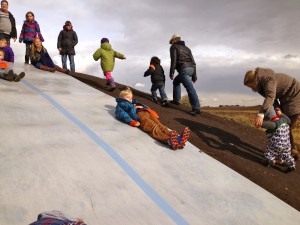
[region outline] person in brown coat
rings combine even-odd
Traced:
[[[256,68],[256,71],[250,70],[245,74],[244,83],[247,87],[251,88],[254,92],[258,92],[262,96],[265,98],[263,103],[260,109],[258,114],[255,119],[255,125],[258,129],[263,124],[264,115],[273,104],[276,107],[280,107],[283,113],[289,117],[291,121],[290,126],[290,139],[292,147],[292,153],[293,157],[297,159],[300,155],[294,142],[293,137],[292,131],[295,126],[300,114],[300,84],[295,78],[285,74],[281,73],[275,73],[273,70],[265,68]]]

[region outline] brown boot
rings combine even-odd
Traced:
[[[67,74],[71,73],[70,72],[70,70],[68,69],[64,69],[56,65],[55,67],[56,71],[61,72]]]
[[[23,72],[22,72],[18,75],[14,74],[14,76],[13,77],[15,82],[18,82],[25,77],[25,73]]]
[[[43,70],[51,72],[55,72],[56,71],[55,68],[48,67],[43,65],[42,66],[41,64],[40,69]]]
[[[4,74],[3,78],[9,81],[13,81],[13,77],[14,73],[13,75],[13,70],[9,70],[7,74]]]

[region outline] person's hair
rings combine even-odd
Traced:
[[[8,1],[4,0],[2,0],[1,3],[2,4],[4,2],[6,2],[8,6]]]
[[[33,18],[35,17],[33,12],[29,11],[28,11],[25,16],[26,19],[27,17],[27,15],[30,14],[34,17]]]
[[[155,56],[153,56],[150,61],[150,64],[160,64],[160,62],[161,62],[159,58]]]
[[[66,26],[70,25],[72,30],[73,28],[72,23],[70,21],[66,21],[63,27],[64,30],[66,27]]]
[[[7,39],[3,37],[4,38],[0,38],[0,41],[4,42],[5,44],[9,44],[8,43]]]
[[[35,54],[37,51],[37,50],[34,44],[35,40],[40,39],[37,37],[35,38],[34,39],[31,46],[30,51],[30,58],[33,58],[31,59],[36,60],[36,58]],[[43,44],[42,46],[42,50],[45,52],[47,52],[46,48],[44,48]]]
[[[121,98],[125,98],[123,97],[129,94],[133,94],[131,89],[129,88],[131,87],[126,87],[125,89],[120,92],[119,97]]]
[[[244,81],[244,85],[248,86],[248,85],[252,84],[256,84],[256,75],[255,71],[251,70],[250,70],[245,74]]]

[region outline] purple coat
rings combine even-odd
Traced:
[[[22,42],[26,43],[27,42],[31,42],[33,41],[35,37],[39,37],[42,42],[44,41],[44,39],[41,33],[39,25],[37,21],[34,20],[30,22],[28,21],[24,21],[21,32],[19,37],[19,41],[20,43]]]
[[[7,45],[6,47],[2,48],[4,52],[4,59],[5,61],[14,63],[14,53],[11,47]]]

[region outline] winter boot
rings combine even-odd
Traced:
[[[61,72],[67,74],[71,73],[70,72],[70,70],[68,69],[64,69],[56,65],[55,68],[56,71]]]
[[[4,74],[4,79],[8,80],[9,81],[13,81],[14,80],[13,77],[14,73],[13,75],[13,70],[9,70],[7,74]]]
[[[178,133],[174,130],[172,130],[171,133],[170,137],[167,141],[167,145],[170,146],[171,149],[173,150],[177,150],[178,148],[178,142],[177,137],[178,139]]]
[[[23,72],[22,72],[18,75],[14,74],[13,76],[13,80],[16,82],[18,82],[25,77],[25,73]]]
[[[51,72],[55,72],[56,71],[55,68],[52,68],[42,65],[41,64],[40,69],[43,70]]]
[[[188,140],[190,136],[191,131],[190,130],[188,127],[185,127],[182,133],[181,132],[181,136],[180,134],[177,139],[178,143],[178,147],[179,149],[183,149],[185,145],[185,144]]]
[[[113,78],[110,78],[110,80],[109,78],[107,82],[109,86],[110,85],[111,86],[110,91],[111,91],[115,90],[116,86],[115,88],[115,83]]]

